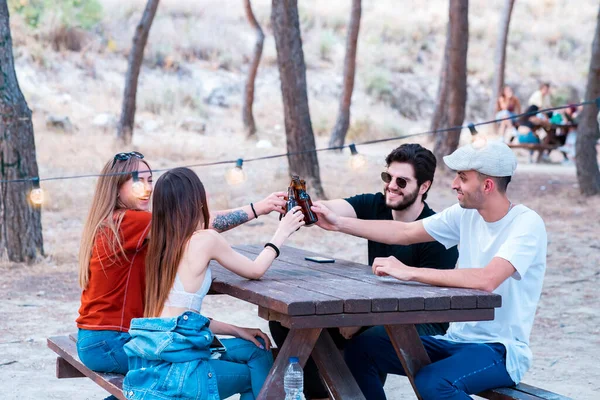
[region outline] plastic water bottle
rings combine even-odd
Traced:
[[[297,400],[304,399],[303,390],[303,370],[299,363],[299,359],[296,357],[290,357],[288,366],[286,369],[284,376],[284,390],[286,394],[285,400]]]

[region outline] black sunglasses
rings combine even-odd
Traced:
[[[406,187],[408,182],[406,179],[399,177],[394,178],[396,179],[395,181],[398,187],[402,188],[402,189]],[[387,172],[382,172],[381,174],[381,178],[385,183],[389,184],[392,180],[392,175],[391,175]]]
[[[131,158],[132,157],[136,157],[139,159],[143,159],[144,155],[136,151],[131,151],[133,152],[127,152],[117,153],[114,157],[113,162],[111,168],[115,165],[116,161],[125,161]]]

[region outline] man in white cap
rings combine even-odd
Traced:
[[[319,226],[325,229],[339,231],[382,243],[406,245],[437,240],[448,248],[459,244],[458,268],[449,270],[408,267],[393,257],[375,259],[372,266],[374,273],[379,276],[392,276],[403,281],[415,281],[437,286],[456,287],[478,289],[502,295],[502,307],[497,308],[494,321],[451,323],[445,336],[421,336],[432,363],[420,370],[415,379],[417,388],[423,399],[469,399],[468,395],[493,388],[510,386],[519,383],[531,364],[532,356],[529,340],[538,301],[540,297],[546,264],[547,237],[544,222],[538,214],[523,205],[513,205],[507,197],[506,190],[517,165],[515,154],[503,142],[480,140],[460,148],[444,159],[445,164],[457,173],[451,187],[457,192],[458,203],[435,215],[413,222],[362,220],[337,216],[322,204],[316,204],[313,210],[319,214]],[[384,327],[373,327],[353,339],[345,349],[345,360],[367,399],[386,399],[379,376],[384,373],[405,374]]]

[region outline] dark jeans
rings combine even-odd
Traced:
[[[431,364],[421,369],[414,379],[423,400],[436,399],[471,399],[468,394],[475,394],[491,388],[513,386],[514,384],[506,370],[506,348],[500,343],[477,344],[473,343],[455,343],[422,335],[423,344],[431,360]],[[344,354],[346,362],[367,400],[386,399],[379,375],[383,373],[405,375],[402,365],[384,328],[379,326],[371,328],[347,343]]]
[[[311,356],[304,367],[304,394],[307,400],[314,399],[326,398],[330,395],[322,382],[318,368]],[[289,328],[283,327],[278,321],[270,321],[269,326],[271,334],[277,346],[281,348],[289,332]],[[416,326],[420,335],[430,335],[443,334],[447,331],[448,324],[422,324]],[[339,350],[343,350],[348,342],[340,333],[338,328],[329,328],[328,331]],[[380,373],[379,378],[382,388],[385,381],[386,373]],[[361,335],[364,332],[368,332],[371,328],[363,327],[355,336]]]

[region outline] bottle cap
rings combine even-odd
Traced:
[[[299,358],[297,357],[289,357],[289,362],[292,363],[299,363]]]

